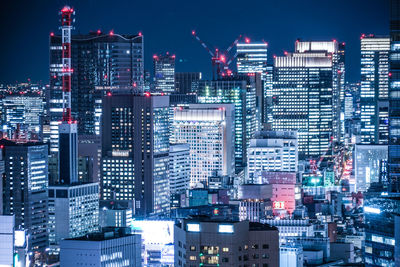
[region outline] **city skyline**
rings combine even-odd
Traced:
[[[5,6],[5,16],[0,19],[0,34],[8,36],[10,41],[0,44],[0,57],[9,64],[0,66],[0,83],[24,82],[28,79],[37,82],[48,83],[49,78],[47,68],[49,55],[47,48],[50,32],[58,32],[58,11],[66,2],[77,10],[74,34],[83,34],[100,29],[107,34],[110,30],[122,34],[132,34],[143,33],[145,40],[145,70],[152,71],[152,54],[169,52],[176,55],[176,72],[203,72],[205,78],[211,78],[211,66],[209,56],[190,34],[194,29],[210,47],[226,48],[240,34],[256,41],[264,40],[269,43],[268,51],[269,63],[272,63],[273,55],[282,56],[286,50],[290,52],[297,37],[303,40],[336,40],[346,43],[346,58],[347,80],[351,82],[359,81],[360,51],[359,37],[363,34],[389,35],[389,4],[384,1],[337,1],[334,5],[313,0],[309,0],[305,2],[289,1],[290,9],[287,3],[253,1],[251,5],[243,6],[237,1],[223,2],[216,8],[210,0],[197,5],[179,1],[164,3],[155,2],[143,3],[132,3],[124,0],[112,8],[107,0],[86,2],[76,1],[33,2],[25,1],[17,3],[8,2]],[[338,20],[335,14],[344,14]],[[33,30],[26,31],[27,24]],[[28,41],[29,49],[23,47]],[[43,19],[36,19],[39,13]],[[194,15],[189,13],[195,9]],[[355,20],[353,13],[357,11]],[[136,15],[135,9],[140,10]],[[93,13],[99,15],[91,17]],[[12,32],[9,25],[13,25]],[[25,64],[20,64],[22,59]],[[318,24],[313,23],[318,20]]]

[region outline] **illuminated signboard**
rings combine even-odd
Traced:
[[[112,152],[112,156],[117,157],[128,157],[129,155],[129,151],[127,150],[113,150]]]
[[[232,233],[234,232],[234,228],[233,225],[218,225],[218,232],[221,233]]]
[[[273,204],[273,208],[276,209],[285,209],[285,206],[284,201],[274,201]]]
[[[188,223],[187,226],[187,231],[192,232],[200,232],[200,224],[192,223]]]
[[[26,234],[24,230],[15,230],[14,240],[16,248],[17,247],[25,247],[26,238]]]

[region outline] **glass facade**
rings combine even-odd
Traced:
[[[198,96],[199,103],[219,103],[234,104],[235,108],[235,160],[235,166],[236,172],[242,170],[247,160],[247,148],[250,139],[257,129],[256,110],[256,99],[255,76],[239,76],[232,78],[227,78],[215,81],[199,81]]]
[[[175,55],[165,54],[167,55],[154,55],[153,57],[154,71],[155,91],[160,92],[169,93],[173,93],[176,91],[175,84]]]
[[[389,83],[390,87],[389,92],[389,154],[388,161],[389,183],[390,191],[396,192],[400,192],[400,0],[391,0],[391,21],[390,25],[391,35],[391,49],[389,53],[389,64],[390,68],[389,73]]]
[[[289,53],[284,57],[276,57],[274,65],[273,103],[272,110],[273,116],[272,129],[277,130],[294,130],[298,131],[298,142],[299,158],[302,159],[313,157],[318,157],[324,153],[328,148],[330,140],[335,138],[335,127],[339,130],[338,124],[334,127],[340,106],[336,106],[334,98],[339,98],[337,82],[338,78],[337,75],[339,66],[332,55],[336,53],[338,45],[337,42],[296,42],[296,53]]]
[[[388,144],[388,90],[389,66],[388,61],[390,46],[390,37],[379,37],[362,35],[361,40],[361,123],[360,142],[364,144]]]
[[[71,98],[72,116],[75,120],[78,120],[78,130],[80,134],[100,134],[100,130],[102,98],[108,91],[126,90],[131,91],[142,91],[144,79],[143,54],[143,36],[139,35],[99,34],[94,33],[86,35],[76,35],[72,36],[72,66],[73,70],[72,77],[72,94]],[[50,76],[49,103],[51,152],[58,152],[58,130],[57,126],[62,116],[62,101],[61,36],[52,36],[50,39]]]

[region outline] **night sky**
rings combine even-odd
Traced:
[[[240,33],[255,41],[263,39],[269,43],[269,55],[283,55],[283,51],[293,51],[295,39],[299,38],[306,40],[329,40],[336,39],[341,42],[346,42],[346,60],[347,80],[353,82],[359,80],[360,35],[372,33],[378,35],[388,34],[389,22],[389,8],[386,0],[232,0],[187,0],[163,1],[147,0],[143,1],[129,0],[77,0],[73,1],[49,0],[2,0],[2,13],[0,17],[0,33],[2,37],[0,44],[0,82],[8,83],[26,81],[27,77],[34,81],[48,82],[48,36],[51,31],[59,33],[59,20],[58,11],[67,3],[76,9],[75,33],[85,33],[99,29],[107,32],[112,29],[117,33],[135,34],[141,31],[145,39],[145,70],[152,70],[152,55],[169,51],[177,56],[176,71],[201,71],[208,77],[212,69],[208,54],[192,36],[191,32],[194,28],[199,36],[208,44],[225,49]]]

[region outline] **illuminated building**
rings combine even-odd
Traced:
[[[391,49],[389,53],[389,86],[390,84],[389,93],[389,141],[388,166],[389,190],[393,192],[400,192],[400,21],[400,0],[391,0],[391,20],[390,27]]]
[[[390,37],[377,37],[373,35],[365,36],[364,33],[361,37],[361,125],[360,142],[364,144],[387,144],[388,140],[388,108],[389,66],[388,62],[390,46]]]
[[[132,234],[129,228],[123,227],[106,227],[100,232],[91,233],[80,237],[65,239],[60,242],[60,266],[122,266],[141,267],[141,242],[140,235]]]
[[[248,183],[259,183],[259,178],[261,175],[261,171],[295,172],[297,171],[298,158],[297,157],[298,152],[297,149],[297,132],[269,131],[261,131],[255,133],[254,137],[250,140],[250,144],[248,148],[247,161]]]
[[[267,58],[268,44],[264,42],[252,42],[247,38],[245,38],[245,42],[240,42],[236,44],[237,59],[237,69],[238,73],[242,74],[255,73],[260,73],[264,74],[266,72],[267,62]]]
[[[395,241],[395,214],[399,214],[400,200],[400,194],[396,193],[381,193],[375,194],[371,193],[365,195],[364,210],[365,240],[364,250],[363,250],[365,262],[365,266],[369,267],[376,266],[398,266],[395,263],[395,249],[398,245]]]
[[[72,117],[78,121],[78,128],[79,134],[91,135],[94,134],[99,135],[101,118],[102,96],[109,91],[127,90],[132,91],[141,91],[144,83],[143,37],[140,33],[137,35],[123,35],[112,32],[108,33],[104,33],[99,31],[83,35],[73,35],[71,38],[71,64],[72,68],[71,85],[72,89],[71,96]],[[55,153],[58,152],[58,125],[62,115],[62,55],[61,36],[52,34],[50,37],[50,73],[49,104],[50,128],[50,151]]]
[[[14,265],[14,243],[15,219],[13,215],[2,215],[1,213],[3,212],[0,212],[0,236],[2,237],[2,245],[0,248],[0,266],[9,267],[15,266]]]
[[[48,224],[49,228],[49,242],[52,249],[57,250],[60,240],[67,238],[72,238],[87,234],[98,230],[99,224],[99,185],[96,183],[88,183],[86,184],[58,185],[53,185],[49,186],[49,196],[48,200],[49,212],[49,220]]]
[[[382,167],[382,161],[387,160],[388,154],[388,145],[365,145],[357,144],[354,151],[355,169],[356,188],[356,192],[361,191],[365,191],[369,188],[372,183],[378,183],[382,182],[380,178]]]
[[[175,83],[175,55],[169,55],[168,53],[165,55],[153,55],[154,73],[155,91],[158,92],[168,93],[168,94],[176,92]]]
[[[170,157],[169,168],[169,183],[171,198],[173,194],[185,193],[190,187],[190,144],[180,144],[176,143],[174,144],[170,144],[169,157]]]
[[[3,187],[3,200],[4,214],[15,214],[15,229],[27,229],[29,236],[28,245],[29,251],[44,251],[48,244],[48,161],[48,146],[40,143],[16,143],[3,139],[0,142],[0,146],[3,147],[2,151],[5,164],[5,175]]]
[[[235,108],[235,132],[235,170],[237,173],[241,171],[247,162],[247,148],[252,137],[257,128],[256,111],[256,76],[250,76],[244,75],[242,76],[226,77],[219,80],[209,81],[203,80],[199,81],[199,87],[197,92],[199,103],[209,103],[234,104]]]
[[[134,200],[136,215],[160,214],[169,212],[170,204],[168,173],[169,157],[169,96],[156,96],[146,93],[143,95],[111,94],[103,98],[102,145],[101,195],[103,200]]]
[[[79,157],[78,168],[79,182],[100,182],[100,174],[101,152],[101,137],[97,135],[78,135],[78,153]],[[86,176],[86,180],[84,179]]]
[[[181,94],[186,94],[190,93],[198,91],[197,90],[198,85],[198,81],[202,79],[202,73],[200,72],[176,72],[175,75],[175,83],[176,93]]]
[[[132,222],[132,202],[128,201],[116,201],[114,200],[106,201],[102,200],[104,201],[100,201],[99,216],[99,223],[100,227],[130,227]]]
[[[262,222],[278,228],[279,232],[280,241],[281,243],[285,243],[286,241],[286,237],[300,236],[301,237],[314,237],[314,226],[312,222],[311,222],[307,219],[301,219],[297,220],[291,219],[282,219],[278,220],[272,219],[264,219],[266,220],[262,220]]]
[[[2,128],[7,134],[9,138],[13,138],[17,134],[21,134],[24,130],[26,135],[27,140],[40,140],[42,133],[42,126],[44,111],[44,103],[43,99],[40,95],[34,94],[36,95],[15,95],[7,96],[1,100],[2,114]]]
[[[255,222],[243,221],[233,221],[215,220],[204,217],[195,217],[192,219],[185,219],[175,225],[174,234],[175,258],[175,266],[242,266],[248,264],[248,266],[279,266],[279,237],[277,228],[268,225]]]
[[[335,41],[327,42],[308,42],[296,41],[296,48],[294,53],[287,53],[282,57],[275,57],[274,62],[274,73],[273,104],[272,111],[273,115],[272,129],[280,131],[283,130],[294,130],[298,131],[298,142],[299,158],[318,157],[327,150],[331,137],[337,140],[340,140],[340,92],[342,76],[344,72],[344,55],[339,52],[341,45]]]
[[[142,248],[142,258],[143,266],[149,266],[147,267],[158,266],[174,266],[174,220],[132,220],[132,229],[135,234],[139,234],[141,236]]]
[[[174,109],[173,128],[171,139],[174,143],[180,142],[189,144],[190,148],[190,184],[192,188],[199,183],[207,185],[209,177],[217,172],[224,176],[233,176],[235,168],[234,163],[234,142],[233,129],[234,109],[233,105],[227,104],[191,104],[187,107],[179,107]]]

